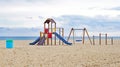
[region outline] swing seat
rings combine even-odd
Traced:
[[[76,42],[79,42],[83,40],[81,40],[76,40]]]

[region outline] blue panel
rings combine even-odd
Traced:
[[[6,48],[13,48],[13,40],[6,40]]]
[[[39,36],[36,40],[31,43],[29,44],[31,45],[35,45],[39,40],[40,42],[40,38]]]
[[[72,43],[70,43],[63,38],[63,37],[58,34],[59,33],[54,32],[53,34],[55,34],[55,36],[56,36],[66,44],[68,45],[72,45]]]

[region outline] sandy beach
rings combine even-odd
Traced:
[[[70,46],[66,45],[49,46],[45,46],[29,45],[29,43],[33,41],[29,40],[14,40],[14,48],[12,49],[6,49],[5,46],[5,40],[1,40],[0,43],[0,67],[120,67],[120,40],[115,40],[113,45],[100,45],[96,44],[96,45],[85,44],[83,45],[78,43],[78,44]]]

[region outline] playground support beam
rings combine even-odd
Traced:
[[[42,32],[40,32],[40,39],[42,36]]]
[[[40,32],[40,39],[42,36],[42,32]],[[44,43],[43,42],[43,44],[44,44]]]
[[[105,34],[105,43],[107,46],[107,34]]]
[[[99,45],[101,45],[101,33],[99,33]]]
[[[47,45],[49,45],[49,38],[47,36]],[[48,25],[48,30],[50,27],[48,23]],[[48,31],[49,33],[49,30]]]
[[[44,22],[44,31],[45,31],[46,25]],[[46,44],[45,42],[44,45]],[[45,32],[43,33],[45,34]]]
[[[69,34],[67,41],[69,41],[71,34],[73,30],[73,28],[72,28]]]
[[[56,35],[55,38],[54,44],[56,45]],[[55,22],[55,28],[54,26],[55,29],[55,33],[56,31],[56,24]]]
[[[59,35],[61,35],[61,28],[59,28]],[[59,40],[59,46],[61,43],[60,38]]]
[[[74,29],[73,31],[73,44],[75,44],[75,40],[74,35],[75,37],[74,33]]]
[[[93,45],[95,45],[95,36],[93,34]]]
[[[113,36],[111,39],[111,45],[113,45]]]
[[[86,31],[86,27],[85,29],[86,33],[88,37],[91,44],[92,46],[92,42],[89,35],[87,29]]]
[[[84,27],[83,32],[82,43],[83,45],[84,43],[85,35],[85,31],[86,29]]]
[[[85,30],[83,29],[72,29],[75,30]]]
[[[62,28],[62,36],[64,39],[64,28]],[[64,45],[63,41],[62,44],[63,45]]]
[[[52,42],[53,38],[51,38],[51,44],[52,46]],[[53,32],[52,28],[51,30],[51,34]],[[52,22],[51,24],[51,29],[52,27]]]

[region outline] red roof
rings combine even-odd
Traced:
[[[52,18],[48,18],[44,23],[50,24],[48,23],[52,22],[50,23],[55,23],[56,25],[56,23]]]

